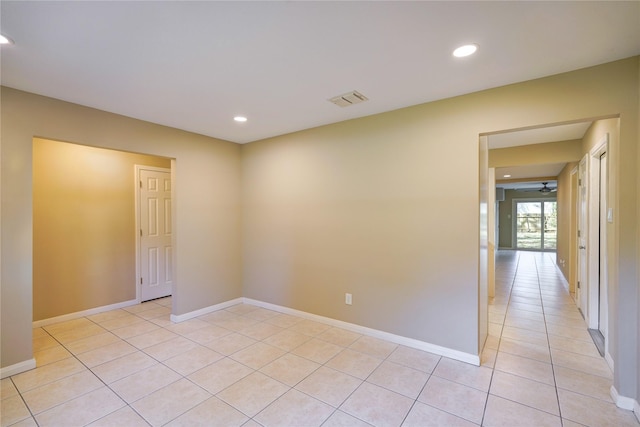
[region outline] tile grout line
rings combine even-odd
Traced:
[[[298,355],[292,352],[297,348],[301,346],[300,345],[292,349],[288,350],[276,346],[272,346],[284,351],[284,354],[281,355],[258,369],[248,366],[252,373],[260,373],[275,381],[279,382],[287,387],[287,391],[268,404],[252,417],[248,416],[231,404],[231,407],[244,414],[249,419],[246,421],[252,420],[256,422],[255,418],[262,412],[273,405],[285,394],[293,390],[294,390],[320,402],[327,403],[311,395],[294,388],[299,384],[322,367],[334,370],[333,368],[326,366],[328,362],[346,350],[351,349],[352,351],[372,356],[380,360],[378,365],[362,379],[358,377],[354,377],[352,374],[338,370],[336,371],[349,376],[358,379],[360,382],[356,388],[337,406],[335,406],[328,404],[332,409],[332,410],[326,419],[320,425],[326,424],[331,417],[338,412],[342,412],[364,422],[360,415],[352,415],[351,413],[343,411],[340,408],[353,394],[362,387],[364,383],[372,384],[383,389],[393,393],[396,393],[401,396],[407,397],[412,400],[407,412],[404,416],[401,423],[404,423],[409,415],[416,406],[419,401],[418,399],[427,386],[430,379],[435,376],[439,378],[445,378],[435,374],[436,370],[443,360],[443,356],[439,356],[433,368],[430,372],[422,371],[428,374],[425,382],[420,389],[416,397],[412,398],[402,393],[394,391],[393,389],[389,388],[390,384],[380,385],[370,382],[369,381],[380,366],[385,363],[397,363],[390,360],[391,355],[401,346],[396,345],[394,350],[390,353],[383,357],[375,356],[362,350],[362,348],[358,349],[350,348],[358,339],[362,338],[362,334],[353,342],[347,346],[339,345],[341,349],[338,353],[322,363],[319,363],[307,357]],[[492,396],[490,392],[493,383],[496,367],[496,362],[499,354],[503,336],[504,329],[506,326],[506,322],[511,304],[514,300],[512,298],[516,289],[516,283],[518,280],[518,273],[522,273],[525,277],[523,277],[524,281],[531,279],[536,281],[538,297],[541,299],[541,307],[544,325],[548,351],[551,353],[550,337],[549,330],[549,325],[547,322],[546,306],[543,298],[541,277],[544,277],[550,281],[553,282],[553,277],[547,274],[549,272],[544,269],[546,265],[543,261],[547,258],[540,260],[534,256],[533,261],[533,268],[535,268],[535,278],[526,276],[529,272],[522,270],[523,266],[521,263],[524,259],[524,255],[516,252],[517,254],[516,268],[509,275],[513,274],[510,285],[506,283],[501,284],[501,289],[508,286],[508,296],[505,311],[502,317],[502,321],[500,334],[497,340],[496,358],[494,361],[487,391],[487,398],[484,403],[481,423],[485,422],[489,396]],[[274,377],[269,374],[263,373],[259,370],[288,354],[297,356],[306,360],[310,360],[315,363],[318,363],[319,366],[300,380],[295,384],[291,386]],[[113,330],[109,330],[102,327],[101,324],[96,321],[85,316],[91,323],[101,327],[102,329],[118,338],[118,342],[123,342],[130,345],[134,348],[135,352],[129,354],[139,353],[147,356],[159,365],[166,367],[170,370],[177,373],[179,377],[177,381],[181,379],[185,379],[195,386],[202,389],[207,392],[210,397],[204,400],[208,399],[212,396],[215,397],[217,396],[187,377],[192,374],[184,375],[178,372],[155,357],[149,354],[144,350],[150,346],[143,348],[138,348],[127,340],[133,337],[123,338],[113,333],[112,331],[128,327],[126,326],[122,326]],[[161,330],[171,332],[177,335],[168,340],[160,342],[156,344],[162,344],[176,338],[180,337],[204,348],[208,348],[217,353],[213,348],[209,348],[204,344],[197,341],[186,335],[180,333],[174,332],[167,328],[168,325],[153,322],[155,318],[149,318],[149,319],[139,316],[142,314],[148,311],[148,310],[141,310],[134,313],[128,312],[127,313],[140,319],[143,321],[152,323],[157,326],[159,331]],[[69,349],[57,339],[48,331],[42,327],[43,331],[64,349],[70,353],[70,357],[75,358],[81,365],[95,376],[97,377],[92,368],[90,368],[83,362],[79,359],[77,355],[69,351]],[[249,312],[243,311],[228,311],[231,315],[253,320],[256,325],[267,324],[271,324],[264,318],[251,317]],[[114,391],[102,378],[98,377],[98,379],[105,387],[113,392],[121,400],[146,423],[149,422],[129,404]],[[229,331],[228,335],[233,334],[237,334],[241,336],[249,337],[251,338],[251,336],[238,331],[220,326],[218,324],[200,319],[210,325],[216,326]],[[221,360],[231,360],[246,366],[245,364],[230,357],[232,355],[243,349],[240,349],[228,355],[224,354],[221,354],[223,357],[205,366],[209,366]],[[550,354],[552,373],[554,377],[554,386],[556,393],[556,400],[558,404],[558,410],[559,408],[559,401],[558,388],[555,376],[555,371],[553,361]],[[320,337],[321,333],[319,334],[311,335],[303,334],[309,338],[306,342],[310,342],[312,340],[316,340],[331,343],[333,342]],[[426,403],[420,402],[432,408],[435,408],[451,415],[463,419],[467,419],[450,411],[435,407]],[[197,405],[175,416],[172,420],[165,421],[169,423],[185,414],[204,402],[204,401]],[[252,338],[256,342],[253,344],[262,343],[271,346],[273,345],[264,341],[269,337],[274,334],[258,339]],[[35,417],[20,392],[19,393],[23,402],[31,415],[32,418],[36,424]],[[98,419],[102,419],[126,407],[124,406]],[[554,415],[546,411],[538,409],[532,406],[519,403],[522,405],[544,412]],[[281,332],[292,329],[294,325],[288,325],[290,326],[283,327]],[[398,365],[408,367],[406,368],[416,369],[412,367],[403,363],[397,362]],[[535,298],[535,287],[530,289],[534,291],[530,297]],[[554,306],[555,302],[550,300],[550,307],[552,307],[556,310]],[[550,283],[546,285],[551,291],[553,283]],[[143,333],[132,336],[134,337],[141,336],[147,334],[143,332]],[[124,355],[112,360],[116,360],[128,356]],[[563,310],[564,308],[561,304],[557,310]],[[137,371],[126,376],[125,378],[132,375],[141,371]],[[564,423],[561,412],[560,413],[560,418],[562,423]],[[500,297],[501,301],[507,295],[501,295]],[[207,341],[207,343],[214,341],[219,338],[214,338],[213,340]],[[75,399],[88,393],[83,393],[82,395],[74,397]],[[556,297],[552,295],[548,297],[552,299]],[[152,392],[144,395],[147,396],[158,390]],[[68,375],[62,378],[68,378],[71,375]],[[458,381],[448,380],[461,384]],[[13,382],[13,377],[12,382],[17,391],[17,388]],[[234,384],[243,379],[241,378],[234,383]],[[544,254],[541,256],[545,257],[548,255]],[[78,341],[74,339],[71,343]],[[89,351],[95,350],[93,347]],[[184,332],[188,334],[189,330]],[[99,421],[97,419],[91,422]],[[155,308],[150,308],[151,311]],[[199,368],[204,370],[204,367]],[[157,317],[160,319],[161,315]],[[67,401],[60,404],[63,404],[70,400]],[[142,399],[140,398],[135,401]],[[251,333],[250,331],[246,333]],[[149,367],[143,369],[148,369]],[[512,401],[518,403],[520,402]],[[241,330],[248,329],[246,328]],[[90,336],[86,338],[92,337]],[[103,347],[101,346],[97,348]],[[59,404],[55,406],[61,405]]]
[[[12,383],[17,392],[25,407],[36,424],[36,426],[39,426],[39,424],[35,417],[35,415],[27,403],[22,393],[18,390],[17,386],[13,380],[12,376],[8,378]],[[18,420],[15,424],[14,422],[12,425],[17,424],[28,419],[29,418],[26,418],[22,420]]]
[[[554,387],[556,398],[556,402],[558,406],[558,412],[560,419],[561,425],[564,425],[564,420],[562,416],[562,411],[560,403],[558,388],[555,372],[555,367],[553,361],[553,355],[551,350],[551,346],[549,338],[549,331],[547,326],[545,306],[544,300],[542,296],[542,290],[540,284],[540,270],[536,259],[534,256],[534,263],[536,268],[536,272],[538,280],[538,288],[540,295],[542,312],[545,331],[549,353],[551,368],[552,375],[554,383]],[[545,256],[543,252],[543,256]]]
[[[130,403],[126,401],[114,390],[99,376],[93,371],[93,369],[86,365],[83,361],[79,359],[75,353],[74,353],[68,348],[60,341],[47,330],[43,326],[42,329],[63,348],[71,354],[71,357],[75,358],[82,366],[94,376],[108,389],[118,397],[126,405],[101,417],[91,422],[92,423],[104,418],[120,410],[125,407],[128,407],[137,414],[150,426],[151,426],[147,419],[134,408]],[[158,363],[166,367],[174,372],[180,376],[181,378],[167,385],[167,386],[173,384],[181,379],[185,379],[189,381],[195,385],[201,388],[202,387],[194,383],[189,379],[185,376],[166,365],[152,356],[147,354],[147,353],[131,344],[124,338],[112,333],[113,330],[121,329],[128,326],[124,326],[120,328],[116,328],[112,330],[109,330],[105,328],[97,322],[92,319],[88,318],[88,316],[81,317],[96,325],[115,336],[121,341],[126,343],[130,345],[136,349],[136,352],[141,352],[148,356],[154,360]],[[69,400],[60,403],[46,410],[47,411],[71,401],[86,395],[94,391],[93,390],[88,392],[80,394]],[[142,312],[149,310],[144,310],[134,313],[128,311],[126,312],[132,315],[138,317],[144,321],[151,321],[148,319],[144,319],[136,314]],[[109,361],[96,365],[96,367],[112,361],[120,359],[128,355],[124,355],[119,357],[118,357]],[[39,425],[35,417],[28,406],[25,400],[25,405],[32,415],[35,422]],[[72,374],[59,379],[67,378],[76,374]],[[158,327],[167,330],[163,326],[157,325]],[[114,383],[122,379],[127,378],[125,377],[114,381]],[[150,393],[137,400],[139,400],[151,394]],[[142,333],[134,336],[140,336],[146,333]],[[71,342],[78,341],[85,338],[81,338]],[[43,386],[51,383],[47,383],[42,385]],[[133,375],[135,374],[131,374],[126,377]],[[86,338],[90,338],[92,336],[86,337]],[[134,352],[128,354],[134,354]],[[211,394],[206,390],[207,393]],[[100,348],[106,346],[101,346]],[[149,369],[146,368],[142,370]],[[178,417],[182,415],[181,413]],[[172,420],[168,421],[171,422]]]
[[[89,367],[81,360],[49,331],[42,327],[42,330],[46,333],[72,356],[68,358],[74,358],[79,363],[99,381],[107,388],[111,391],[128,406],[128,403],[116,393],[97,375],[93,371],[90,367]],[[78,398],[86,395],[96,390],[92,390],[74,397],[74,398],[59,403],[41,412],[42,413],[46,412]],[[25,392],[37,389],[63,379],[68,378],[79,373],[74,373],[60,378],[56,380],[39,386]],[[39,424],[35,416],[25,401],[25,404],[29,410],[35,422],[39,427]],[[95,322],[85,316],[79,319],[86,319],[96,325],[102,327]],[[99,421],[102,417],[94,421]],[[57,362],[53,362],[49,364],[56,363]],[[104,416],[110,415],[108,414]]]
[[[520,254],[516,252],[517,257],[516,266],[513,274],[513,278],[509,287],[509,297],[507,301],[505,312],[500,333],[500,337],[498,337],[498,347],[496,351],[496,358],[493,364],[488,390],[487,388],[487,397],[484,405],[482,418],[480,424],[480,426],[484,425],[488,403],[489,398],[491,395],[491,386],[493,382],[493,378],[495,373],[497,360],[499,354],[503,331],[506,323],[506,319],[511,301],[513,290],[515,283],[520,263]]]
[[[540,277],[537,265],[534,258],[535,271],[537,284],[541,300],[541,309],[543,309],[542,296],[540,282]],[[562,424],[562,420],[561,416],[552,413],[538,408],[533,406],[509,399],[506,399],[519,404],[531,408],[538,411],[544,412],[548,414],[556,417],[560,417]],[[559,407],[559,400],[557,394],[558,389],[555,383],[555,375],[553,369],[553,365],[552,360],[550,355],[550,364],[552,368],[552,373],[554,376],[554,388],[556,392],[556,398],[558,401],[558,409]],[[522,378],[542,384],[550,385],[549,384],[536,380],[529,378],[523,377],[519,375],[515,374],[511,374]],[[547,346],[550,354],[550,345],[548,341],[548,333],[546,333],[547,339]],[[543,310],[543,322],[545,322],[545,332],[546,330],[546,321]],[[537,361],[536,359],[531,359],[526,356],[518,356],[532,360]],[[512,291],[515,286],[515,279],[513,284]]]
[[[150,426],[153,425],[140,413],[128,402],[122,397],[91,369],[78,359],[85,367],[113,393],[120,399],[125,403],[125,406],[130,408],[134,412],[146,423]],[[138,351],[143,353],[162,365],[175,372],[182,377],[181,379],[186,379],[186,378],[171,368],[163,364],[163,363],[147,353],[131,344],[125,339],[112,332],[114,330],[121,329],[128,326],[124,326],[120,328],[116,328],[112,330],[108,330],[93,320],[86,317],[84,317],[88,320],[117,337],[121,341],[131,345]],[[118,409],[109,413],[90,423],[89,424],[93,423],[105,418],[118,411],[123,408]],[[137,315],[137,313],[133,313],[126,310],[123,310],[130,314],[140,318],[144,321],[150,322],[150,319],[145,319]],[[124,355],[112,360],[116,360],[128,356]],[[109,361],[95,366],[97,367],[112,361]],[[165,386],[173,384],[178,381],[180,381],[180,379],[177,380]],[[123,379],[127,377],[125,377],[112,382],[114,383]],[[67,349],[73,356],[77,358],[69,349]],[[150,393],[137,400],[139,400],[151,394]],[[163,326],[157,325],[161,328],[166,330]],[[134,336],[139,336],[145,334],[143,333]],[[144,370],[149,369],[150,367],[143,369]],[[139,312],[146,311],[144,310]]]
[[[407,418],[417,403],[423,403],[418,400],[420,396],[426,387],[433,374],[437,368],[441,361],[443,356],[440,356],[432,371],[430,372],[428,377],[424,385],[422,386],[409,410],[405,415],[400,425],[401,426],[404,424]],[[455,414],[451,414],[450,412],[444,411],[452,415],[456,416]],[[423,404],[427,405],[432,407],[434,406],[429,405],[426,403]]]
[[[323,402],[315,397],[308,394],[302,391],[295,389],[295,386],[290,386],[287,384],[283,383],[279,380],[261,372],[262,366],[260,369],[256,369],[250,366],[245,365],[241,362],[234,359],[230,357],[231,355],[236,353],[240,351],[242,351],[242,349],[241,349],[229,355],[224,355],[224,356],[221,360],[228,359],[241,364],[254,371],[251,373],[261,373],[261,374],[266,376],[271,379],[280,383],[289,388],[287,391],[288,392],[294,389],[299,392],[308,396],[313,399],[326,404],[328,403],[324,402]],[[357,379],[363,382],[348,396],[344,399],[343,403],[357,390],[366,382],[366,379],[370,377],[373,373],[373,372],[366,378],[364,380],[357,377],[353,377],[351,374],[342,372],[340,371],[336,371]],[[264,408],[259,412],[252,417],[245,413],[243,413],[243,414],[249,418],[249,420],[255,420],[254,418],[263,411],[265,410],[276,402],[281,396],[280,396]],[[246,315],[248,313],[232,313],[233,314],[241,317],[248,318],[253,320],[257,320],[256,323],[269,323],[265,321],[267,320],[258,320]],[[309,340],[305,341],[305,343],[312,340],[317,339],[326,342],[330,342],[324,340],[317,335],[312,335],[314,336],[309,336]],[[201,386],[194,382],[186,376],[182,376],[182,374],[178,373],[178,375],[181,375],[183,379],[185,379],[189,381],[200,388],[202,388]],[[283,355],[277,358],[276,360],[283,356],[287,354],[292,354],[296,355],[292,351],[304,344],[303,342],[303,344],[288,351]],[[343,348],[342,349],[339,353],[332,357],[329,361],[345,350],[350,348],[353,343],[350,345],[346,347],[339,346]],[[321,367],[325,366],[328,361],[322,364],[321,365],[308,375],[307,376],[307,377],[317,371]],[[226,387],[227,388],[232,386],[240,381],[245,378],[246,378],[246,376],[244,377],[239,379],[233,383]],[[202,346],[202,344],[194,341],[187,337],[179,334],[179,335],[184,337],[185,338],[190,340],[196,344]],[[315,361],[302,356],[295,355],[297,356],[315,363],[319,363]],[[239,331],[229,330],[232,333],[236,333],[241,335],[246,336]],[[333,407],[333,411],[331,415],[330,416],[335,412],[340,410],[338,405],[338,407]],[[287,330],[291,329],[291,328],[296,325],[291,325],[291,326],[284,328],[283,329],[283,330]],[[210,393],[209,391],[205,389],[205,391],[206,391],[212,395],[212,397],[216,397],[218,399],[215,394]],[[182,414],[177,415],[174,419],[178,418],[183,415],[184,415],[184,413],[180,413]],[[383,362],[388,359],[389,355],[382,359],[381,359]],[[163,362],[158,360],[154,358],[156,360],[161,364],[165,366],[166,366]],[[265,341],[263,340],[256,340],[257,342],[255,343],[259,343]],[[303,377],[296,385],[305,380]],[[360,351],[353,349],[351,350],[356,352],[361,353]],[[387,390],[393,392],[393,390],[390,390],[385,387],[381,387]],[[144,352],[144,350],[142,349],[138,349],[136,350]],[[243,411],[240,411],[236,408],[234,409],[238,410],[241,414],[242,412]],[[126,341],[126,339],[125,339],[120,338],[124,341]],[[334,369],[332,368],[326,367],[329,369]],[[145,320],[150,321],[149,319],[145,319]],[[161,326],[159,326],[162,328],[167,329]],[[137,314],[135,313],[131,313],[135,315]],[[173,421],[174,420],[170,420],[169,422]],[[361,338],[360,336],[358,339]],[[187,410],[185,413],[188,412]],[[352,416],[354,415],[349,414]],[[144,334],[139,334],[142,335]],[[271,344],[266,344],[269,345]],[[362,353],[365,354],[367,353]],[[218,361],[214,362],[215,363]],[[271,363],[274,361],[270,362]],[[328,405],[331,406],[333,405]],[[363,421],[365,420],[360,420]]]
[[[89,424],[96,422],[120,410],[125,407],[128,407],[140,416],[142,420],[150,426],[152,425],[140,414],[126,401],[101,378],[88,366],[84,362],[78,358],[76,354],[74,353],[61,342],[57,339],[48,331],[43,327],[43,329],[46,332],[67,351],[81,364],[109,390],[117,396],[125,405],[121,408],[119,408],[95,420],[90,422]],[[47,411],[71,401],[86,395],[94,391],[94,390],[84,393],[71,399],[54,406],[51,408],[47,409]],[[101,325],[85,316],[84,318],[96,325],[106,330]],[[119,337],[118,338],[123,341],[126,342],[123,338]],[[63,378],[67,378],[76,374],[73,374]],[[36,420],[34,415],[34,421],[39,425]],[[101,364],[96,366],[103,365]],[[113,360],[117,360],[117,358]]]

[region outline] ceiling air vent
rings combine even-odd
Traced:
[[[346,107],[355,104],[363,102],[368,100],[368,98],[360,93],[356,91],[352,91],[332,98],[329,101],[341,107]]]

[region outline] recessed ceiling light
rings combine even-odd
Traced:
[[[234,119],[234,121],[239,122],[246,122],[248,120],[247,117],[241,116],[235,116]]]
[[[502,177],[506,178],[510,178],[512,176],[509,174],[507,174]]]
[[[477,50],[479,46],[476,44],[467,44],[469,45],[465,45],[461,46],[454,50],[453,55],[456,57],[464,57],[469,56],[475,53]]]
[[[9,38],[6,36],[0,34],[0,45],[13,44],[13,41]]]

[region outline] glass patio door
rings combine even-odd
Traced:
[[[543,250],[547,250],[551,251],[556,250],[557,234],[557,201],[552,201],[534,200],[536,201],[515,201],[515,209],[516,213],[515,218],[516,249]]]

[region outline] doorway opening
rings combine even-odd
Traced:
[[[546,200],[523,200],[513,199],[513,218],[515,218],[513,225],[515,229],[513,233],[515,240],[515,248],[519,250],[555,251],[557,247],[557,202]]]
[[[608,349],[608,292],[607,249],[607,224],[613,221],[613,212],[608,206],[608,150],[609,134],[605,133],[598,143],[590,151],[588,155],[588,179],[587,183],[588,211],[587,239],[586,246],[588,276],[589,280],[588,295],[588,326],[593,339],[601,354],[612,364]]]
[[[61,318],[70,319],[139,303],[136,289],[135,202],[134,179],[136,163],[155,167],[172,168],[172,159],[157,156],[127,152],[39,138],[33,138],[33,322],[41,325]]]
[[[600,351],[612,369],[613,365],[608,346],[610,302],[608,283],[608,265],[607,254],[611,252],[606,231],[614,220],[614,213],[608,204],[611,187],[608,177],[611,169],[608,150],[609,138],[618,139],[619,117],[604,117],[582,122],[505,131],[481,135],[488,139],[488,169],[495,168],[496,185],[502,189],[502,199],[509,204],[499,203],[496,212],[500,212],[500,223],[506,217],[511,217],[514,224],[500,228],[499,249],[556,251],[555,264],[569,282],[568,291],[573,297],[598,345],[597,337],[602,344]],[[557,179],[556,206],[544,200],[523,200],[523,204],[510,202],[518,196],[509,193],[509,186],[515,186],[517,181],[526,183],[527,179],[543,184],[540,192],[547,190],[544,181]],[[563,138],[548,139],[548,132],[555,133],[566,126],[566,131],[575,132]],[[558,166],[557,162],[564,162],[557,171],[544,172],[543,166]]]

